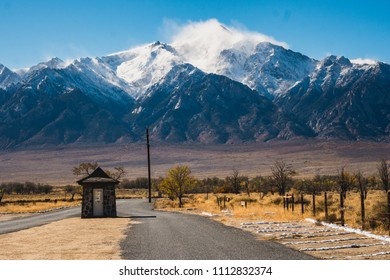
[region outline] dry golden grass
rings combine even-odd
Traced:
[[[368,191],[368,196],[365,202],[365,228],[369,230],[373,230],[378,233],[383,234],[389,233],[384,221],[378,220],[378,205],[380,204],[384,205],[387,200],[385,192],[378,190]],[[351,191],[347,193],[347,197],[345,201],[345,221],[348,227],[362,229],[361,216],[361,208],[360,193]],[[339,208],[340,200],[339,194],[335,193],[330,193],[328,196],[328,213],[334,217],[340,217],[340,212]],[[315,218],[325,221],[324,204],[324,195],[316,196],[316,199],[318,214]],[[312,199],[309,196],[308,199]]]
[[[75,206],[80,204],[80,201],[59,201],[56,203],[52,201],[50,202],[26,202],[20,203],[4,204],[0,205],[0,213],[32,213],[36,212],[45,211],[58,208],[65,207]]]
[[[0,213],[31,213],[49,210],[64,207],[74,206],[81,203],[81,194],[76,194],[73,201],[70,202],[71,196],[68,192],[66,195],[62,188],[55,188],[55,190],[48,194],[6,194],[3,199],[0,205]]]
[[[64,192],[60,191],[56,191],[49,194],[6,194],[3,199],[2,202],[6,202],[25,201],[34,201],[51,200],[51,201],[58,200],[56,201],[64,200],[68,200],[72,197],[69,193],[65,195]],[[74,200],[81,200],[81,195],[77,193],[74,197]]]
[[[273,195],[269,194],[263,197],[257,193],[252,193],[249,198],[246,194],[234,195],[236,194],[229,194],[224,195],[231,201],[225,203],[225,207],[218,206],[217,201],[217,197],[223,197],[224,194],[209,194],[207,200],[205,194],[188,195],[184,200],[184,209],[178,209],[178,201],[172,201],[168,199],[161,199],[157,201],[155,207],[159,209],[172,210],[183,210],[188,209],[219,215],[224,210],[234,215],[235,219],[250,221],[253,220],[276,221],[299,221],[308,218],[314,218],[320,220],[325,221],[324,204],[324,195],[320,195],[316,196],[316,215],[313,217],[312,208],[312,195],[305,195],[303,199],[311,202],[304,206],[304,214],[301,213],[301,204],[295,204],[295,211],[287,210],[283,209],[283,199],[277,194]],[[377,203],[385,201],[385,196],[383,191],[369,191],[368,196],[365,202],[366,214],[366,229],[381,234],[387,234],[385,225],[379,221],[375,228],[369,228],[370,222],[375,218],[377,209],[373,209]],[[345,222],[347,226],[361,229],[360,194],[355,192],[349,192],[345,201]],[[339,200],[339,194],[335,193],[328,193],[328,215],[332,222],[336,222],[340,219]],[[247,207],[241,206],[241,201],[248,201]],[[295,194],[296,200],[299,195]]]
[[[61,188],[56,188],[56,190],[49,194],[7,194],[0,205],[0,213],[31,213],[64,207],[67,207],[79,205],[81,202],[81,194],[76,194],[73,201],[70,201],[71,196],[68,192],[65,197],[65,193]],[[116,194],[117,198],[138,198],[147,197],[147,190],[137,189],[117,189]]]
[[[148,196],[148,190],[146,189],[116,189],[116,197],[120,199],[121,198],[144,198]],[[153,196],[158,194],[153,192],[152,195]]]
[[[120,259],[120,242],[125,236],[125,232],[129,224],[130,220],[125,218],[106,218],[103,223],[101,219],[90,219],[70,218],[42,226],[7,234],[0,235],[0,259],[5,260],[99,260]]]

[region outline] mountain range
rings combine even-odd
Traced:
[[[263,141],[275,139],[335,139],[380,141],[389,139],[390,125],[390,65],[376,61],[364,63],[333,55],[317,60],[291,50],[282,44],[266,41],[231,30],[215,20],[208,23],[214,35],[207,43],[202,36],[181,37],[169,44],[157,42],[101,57],[86,57],[67,62],[54,58],[26,69],[11,70],[0,63],[0,149],[32,145],[56,145],[76,143],[87,143],[132,142],[143,141],[146,127],[150,128],[152,140],[171,142],[229,143]]]

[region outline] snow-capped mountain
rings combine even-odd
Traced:
[[[183,29],[174,39],[171,45],[159,42],[134,48],[126,51],[102,57],[101,60],[113,70],[116,74],[130,85],[129,92],[133,97],[138,98],[151,86],[157,82],[169,72],[173,67],[184,63],[188,63],[207,73],[213,73],[223,75],[246,85],[264,95],[271,97],[284,93],[287,89],[307,75],[315,68],[316,61],[296,52],[286,49],[286,44],[258,34],[248,33],[224,26],[217,21],[212,20]]]
[[[35,71],[46,69],[61,69],[73,66],[89,77],[97,76],[122,89],[135,99],[141,97],[148,89],[162,78],[176,65],[188,63],[207,73],[213,73],[226,76],[244,84],[264,95],[270,97],[284,93],[287,89],[307,75],[315,68],[315,61],[299,53],[286,49],[286,44],[261,35],[237,30],[233,28],[227,28],[214,19],[194,26],[189,30],[185,29],[173,39],[172,43],[168,44],[157,42],[137,47],[124,51],[101,57],[77,59],[70,63],[66,63],[56,57],[46,62],[40,63],[27,69],[17,71],[21,79],[26,79]]]
[[[235,49],[221,51],[219,63],[220,67],[217,72],[218,74],[225,75],[235,80],[247,85],[251,88],[271,98],[284,94],[290,87],[310,74],[316,66],[316,61],[308,57],[301,54],[267,42],[263,42],[258,44],[253,52],[248,55]]]
[[[174,48],[166,44],[161,43],[158,41],[152,44],[138,47],[131,50],[110,55],[101,58],[102,61],[115,72],[117,76],[128,84],[128,92],[135,98],[140,97],[150,87],[156,83],[162,78],[176,65],[182,64],[183,60],[178,56]]]
[[[352,139],[367,139],[376,140],[388,137],[390,133],[390,65],[378,62],[373,64],[356,64],[344,57],[330,56],[319,62],[313,73],[298,83],[274,102],[286,111],[294,113],[310,127],[321,137]]]
[[[205,73],[189,64],[176,66],[158,83],[149,89],[145,96],[129,116],[130,123],[133,124],[133,131],[142,136],[145,127],[152,127],[151,137],[158,140],[174,142],[230,143],[246,141],[265,141],[271,139],[289,139],[298,136],[313,136],[313,132],[306,126],[298,122],[292,117],[282,112],[268,99],[240,83],[220,75]]]
[[[5,89],[12,85],[16,84],[21,80],[20,76],[16,73],[12,71],[6,67],[4,65],[0,64],[0,89]]]
[[[74,65],[61,69],[51,69],[47,67],[30,73],[23,82],[8,88],[0,93],[0,147],[5,148],[20,145],[36,145],[49,144],[53,145],[87,141],[102,142],[113,142],[124,136],[130,137],[131,133],[121,120],[133,105],[133,99],[125,92],[119,88],[113,87],[102,79],[92,79],[78,70]]]
[[[100,57],[87,57],[65,62],[58,57],[22,70],[11,70],[0,64],[0,147],[11,147],[22,144],[54,144],[98,141],[102,142],[139,141],[145,127],[149,127],[155,140],[167,141],[221,143],[243,141],[263,141],[271,139],[289,139],[299,137],[309,137],[382,140],[389,139],[390,127],[390,64],[361,60],[350,60],[344,57],[329,56],[319,61],[289,49],[286,44],[264,35],[224,26],[214,19],[201,23],[189,24],[174,36],[169,44],[157,42]]]

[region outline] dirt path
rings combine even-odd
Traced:
[[[113,218],[101,219],[92,219],[70,218],[48,224],[12,233],[0,235],[0,259],[5,260],[94,260],[102,259],[103,260],[120,259],[120,242],[125,236],[125,232],[130,222],[130,218]]]

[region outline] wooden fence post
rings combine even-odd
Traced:
[[[388,223],[389,235],[390,233],[390,192],[389,190],[387,194],[388,210],[388,217],[387,219]]]
[[[325,214],[325,219],[327,222],[328,218],[328,205],[327,196],[327,192],[324,193],[324,194]]]
[[[294,194],[292,194],[291,200],[292,198],[291,205],[292,212],[294,212],[294,205],[295,207],[294,202],[295,204],[294,199]]]
[[[364,202],[365,196],[363,192],[360,193],[361,207],[361,218],[362,230],[366,229],[365,228],[365,204]]]
[[[304,213],[304,196],[305,195],[301,194],[301,210],[302,216]]]
[[[315,193],[313,193],[312,196],[312,202],[313,206],[312,204],[313,208],[313,216],[316,216],[316,210],[315,197]]]
[[[286,203],[286,208],[288,212],[289,209],[289,199],[288,195],[289,194],[285,195]]]
[[[345,225],[344,214],[344,197],[343,192],[340,192],[340,209],[341,213],[340,211],[341,217],[341,225],[343,226]]]
[[[285,212],[286,206],[286,199],[284,195],[283,198],[283,206]]]

